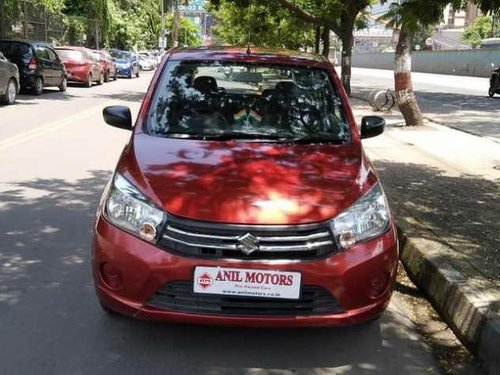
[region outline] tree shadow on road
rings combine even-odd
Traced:
[[[451,246],[456,252],[457,259],[465,260],[490,280],[500,281],[500,218],[500,183],[468,175],[450,176],[437,169],[417,164],[396,163],[385,161],[376,161],[375,165],[382,180],[397,221],[408,233],[414,232],[421,236],[426,233],[430,234],[430,239],[443,242]]]
[[[0,336],[5,344],[0,355],[3,374],[35,373],[40,374],[98,373],[143,374],[303,374],[342,371],[364,374],[385,373],[427,373],[426,368],[433,365],[428,351],[407,326],[401,312],[394,308],[389,309],[378,322],[342,329],[244,329],[174,325],[143,322],[105,315],[99,308],[94,294],[90,269],[90,240],[95,211],[103,187],[111,175],[111,171],[91,171],[87,177],[72,181],[57,179],[39,179],[2,186],[2,201],[0,207],[0,323]]]

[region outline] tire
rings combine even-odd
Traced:
[[[39,96],[43,94],[43,79],[40,77],[36,77],[34,82],[33,93],[34,95]]]
[[[84,84],[86,88],[87,87],[88,88],[92,87],[92,76],[89,72],[89,76],[88,74],[87,79]]]
[[[62,81],[58,87],[60,92],[65,92],[67,89],[67,78],[68,77],[64,76]]]
[[[99,75],[97,83],[97,85],[102,85],[104,82],[104,77],[102,76],[104,76],[102,72],[100,72]]]
[[[117,81],[118,77],[118,74],[116,70],[115,71],[114,78],[113,76],[114,81]]]
[[[105,83],[109,82],[110,78],[109,77],[109,71],[107,71],[104,75],[104,82],[107,82]]]
[[[136,78],[139,78],[140,74],[138,70],[136,74],[135,73]]]
[[[489,97],[493,97],[495,95],[495,91],[493,87],[490,87],[488,93]]]
[[[2,102],[8,105],[10,105],[14,104],[17,96],[18,87],[16,82],[14,78],[11,78],[8,83],[7,85],[5,94],[2,96],[1,101]]]

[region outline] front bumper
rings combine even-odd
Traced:
[[[185,323],[224,325],[285,327],[290,326],[341,326],[361,323],[375,318],[383,312],[388,305],[394,283],[398,260],[398,244],[394,226],[381,237],[356,246],[344,252],[334,254],[325,258],[306,261],[248,261],[220,259],[198,259],[174,255],[141,240],[109,224],[104,218],[100,217],[97,222],[92,245],[92,260],[95,289],[100,301],[111,309],[126,315],[145,320],[162,320]],[[166,284],[175,281],[192,281],[194,270],[198,266],[226,267],[300,272],[302,276],[302,285],[321,287],[328,291],[342,308],[341,312],[335,313],[302,315],[298,310],[297,314],[282,316],[260,314],[256,315],[234,315],[167,310],[149,306],[148,302],[156,292]],[[124,283],[118,290],[110,288],[103,280],[101,271],[103,263],[109,263],[120,269]],[[380,279],[380,275],[387,275],[387,285],[374,297],[371,289],[373,280]]]
[[[132,67],[117,67],[116,69],[118,77],[119,76],[123,76],[127,77],[133,74],[133,70]]]

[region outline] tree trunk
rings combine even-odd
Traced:
[[[351,68],[352,50],[354,42],[353,29],[351,29],[342,34],[341,38],[342,46],[341,72],[341,79],[348,97],[351,95]]]
[[[320,46],[321,32],[321,28],[320,26],[316,26],[315,29],[315,48],[314,46],[315,53],[319,54],[320,52]]]
[[[329,57],[330,47],[330,30],[328,27],[324,27],[323,31],[321,35],[321,38],[323,42],[323,46],[322,55],[327,58]]]
[[[411,33],[403,26],[401,29],[395,55],[395,66],[394,70],[395,80],[395,91],[396,101],[401,112],[405,120],[406,126],[423,125],[423,118],[413,90],[411,72]]]

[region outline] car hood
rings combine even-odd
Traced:
[[[125,150],[118,169],[152,201],[169,213],[181,217],[205,221],[246,224],[295,224],[325,221],[332,218],[348,207],[375,182],[376,176],[358,141],[348,145],[298,145],[269,143],[223,142],[169,139],[138,134]]]

